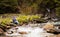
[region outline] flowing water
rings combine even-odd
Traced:
[[[29,27],[17,26],[18,27],[14,27],[6,31],[8,32],[6,34],[5,32],[6,36],[15,37],[46,37],[53,36],[53,34],[47,33],[43,28],[37,27]],[[23,34],[21,33],[19,32],[23,32]],[[13,33],[10,32],[13,31]],[[12,34],[9,34],[10,33]]]

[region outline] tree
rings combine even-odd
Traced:
[[[18,4],[17,0],[0,0],[0,13],[4,13],[5,11],[5,13],[10,12],[14,12],[16,8],[18,5]]]
[[[56,16],[56,8],[59,7],[60,7],[59,2],[56,2],[56,0],[44,0],[40,3],[39,7],[40,5],[40,10],[45,17],[45,13],[46,15],[48,12],[48,16],[51,18],[55,18]]]

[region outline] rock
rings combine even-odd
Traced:
[[[12,34],[13,32],[12,30],[11,32],[7,32],[8,34]]]
[[[49,33],[54,33],[56,31],[53,29],[48,30],[50,31],[46,31]]]
[[[60,34],[59,34],[55,37],[60,37]]]
[[[51,35],[48,37],[56,37],[56,35]]]
[[[4,32],[0,27],[0,34],[3,34]]]
[[[48,31],[54,28],[54,25],[50,23],[48,23],[44,26],[42,27],[47,31]]]
[[[19,34],[27,34],[27,32],[19,32]]]
[[[43,28],[49,33],[56,34],[60,34],[60,29],[56,29],[53,24],[49,23],[47,23]]]
[[[10,26],[6,26],[7,30],[8,29],[12,28]]]

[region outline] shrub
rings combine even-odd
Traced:
[[[27,23],[34,20],[35,19],[40,19],[40,16],[36,15],[20,15],[15,19],[17,19],[19,23],[27,22],[25,23]],[[2,25],[11,23],[12,22],[12,18],[6,18],[0,21],[3,21],[1,23]]]

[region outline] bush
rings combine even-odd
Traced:
[[[31,21],[35,19],[39,19],[41,17],[37,15],[26,15],[28,16],[24,15],[22,15],[17,18],[17,19],[20,23],[23,22],[27,22]]]
[[[25,23],[27,23],[34,20],[35,19],[40,19],[40,16],[36,15],[20,15],[15,19],[17,19],[19,23],[27,22]],[[1,24],[3,25],[8,24],[12,22],[12,18],[7,18],[0,20],[2,21]]]
[[[4,25],[7,24],[11,23],[11,19],[10,18],[6,18],[2,20],[0,21],[2,21],[1,24],[2,26],[6,26]]]

